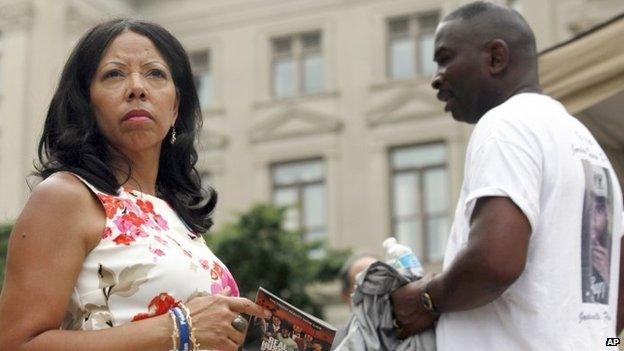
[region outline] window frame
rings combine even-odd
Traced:
[[[1,102],[5,92],[6,80],[6,76],[2,73],[4,73],[4,61],[5,39],[5,34],[4,32],[0,30],[0,102]]]
[[[305,221],[304,217],[305,213],[305,201],[302,201],[304,196],[304,191],[307,186],[320,185],[324,186],[324,190],[326,190],[327,181],[326,172],[326,165],[323,157],[312,157],[308,158],[294,160],[273,162],[269,166],[271,185],[271,203],[277,205],[275,202],[275,195],[278,189],[287,189],[296,188],[297,200],[294,205],[299,213],[297,226],[297,230],[301,232],[301,238],[305,241],[308,232],[323,230],[325,231],[324,239],[326,239],[328,234],[328,228],[327,213],[325,213],[325,220],[322,227],[305,227]],[[281,185],[276,182],[275,171],[281,166],[310,163],[312,162],[319,162],[323,168],[322,178],[318,180],[308,181],[298,181],[294,183],[286,185]],[[327,194],[325,191],[323,210],[327,211]]]
[[[205,186],[211,186],[209,187],[214,188],[214,173],[208,170],[201,170],[197,172],[200,179],[200,185],[203,189],[207,189],[206,188]]]
[[[397,81],[413,79],[417,77],[424,77],[429,75],[430,73],[424,71],[424,67],[423,63],[420,59],[421,52],[420,45],[423,35],[435,33],[436,26],[430,27],[425,27],[426,21],[431,17],[437,17],[436,23],[440,22],[440,12],[438,10],[425,12],[417,13],[406,15],[399,15],[387,17],[385,21],[386,36],[385,55],[385,66],[386,79],[393,81]],[[391,23],[401,20],[407,20],[408,29],[407,32],[407,37],[412,45],[414,50],[414,58],[411,63],[414,74],[412,76],[403,78],[396,78],[392,76],[392,43],[393,39],[403,37],[394,35],[391,30]]]
[[[451,204],[447,201],[447,208],[443,211],[429,213],[427,209],[425,181],[425,175],[428,171],[435,170],[445,170],[450,178],[449,147],[448,143],[444,140],[431,141],[431,142],[393,146],[388,149],[389,180],[390,214],[390,233],[397,235],[396,231],[397,225],[401,220],[418,220],[420,224],[422,255],[420,258],[424,263],[435,263],[440,262],[431,260],[431,256],[428,249],[429,245],[429,235],[427,227],[429,220],[446,217],[451,222]],[[425,166],[408,167],[397,170],[394,166],[392,159],[393,154],[398,150],[430,146],[431,145],[440,145],[444,147],[446,154],[443,162],[429,164]],[[418,177],[418,202],[421,206],[416,213],[408,216],[398,216],[395,204],[395,176],[401,174],[416,174]]]
[[[325,67],[325,63],[326,59],[323,53],[323,29],[316,29],[281,35],[274,36],[269,38],[270,56],[270,93],[272,99],[288,99],[317,94],[321,93],[326,90]],[[294,75],[294,91],[292,96],[277,96],[275,71],[277,60],[285,57],[289,57],[293,59]],[[304,59],[307,55],[318,53],[323,61],[322,83],[320,90],[312,92],[305,91],[305,80]],[[278,53],[275,47],[275,42],[282,39],[289,39],[291,43],[289,54]],[[303,38],[307,35],[318,35],[318,45],[316,49],[306,48],[303,43]]]
[[[216,103],[215,88],[215,78],[213,70],[213,50],[207,46],[203,48],[197,48],[190,50],[188,54],[189,60],[191,67],[195,87],[198,94],[198,98],[200,103],[200,109],[203,111],[209,110],[215,108]],[[207,106],[201,106],[202,99],[199,95],[199,90],[195,81],[195,77],[201,77],[207,72],[211,77],[212,85],[210,88],[211,93],[210,100]],[[193,55],[204,53],[207,55],[207,63],[204,67],[194,65],[192,59]]]
[[[519,0],[507,0],[506,3],[507,3],[506,5],[519,13],[523,14],[522,13],[523,7],[521,1]]]

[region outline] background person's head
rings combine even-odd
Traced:
[[[456,120],[475,124],[486,112],[503,102],[515,93],[523,91],[539,91],[539,84],[537,68],[537,53],[534,35],[530,27],[521,15],[513,9],[491,3],[479,1],[462,6],[452,12],[441,21],[436,31],[434,59],[439,66],[433,78],[432,87],[438,91],[438,98],[446,103],[445,110],[450,112]]]
[[[291,330],[288,328],[281,328],[280,331],[281,336],[284,338],[289,338],[291,333]]]
[[[299,325],[295,324],[293,324],[293,334],[295,334],[300,335],[300,334],[302,331],[301,327]]]
[[[102,119],[98,117],[92,97],[92,85],[99,67],[111,44],[124,33],[133,33],[140,38],[147,39],[165,62],[175,91],[175,119],[176,140],[174,145],[168,142],[171,131],[162,132],[164,141],[160,149],[159,167],[156,188],[157,194],[167,200],[190,228],[198,232],[204,232],[213,224],[210,215],[216,203],[216,195],[210,188],[208,193],[202,191],[199,177],[194,167],[197,161],[197,155],[194,144],[198,132],[201,127],[201,112],[188,57],[180,42],[161,26],[149,22],[133,19],[116,19],[96,25],[84,35],[76,45],[65,65],[48,110],[42,137],[39,143],[39,165],[36,173],[45,179],[57,171],[71,171],[81,176],[101,190],[114,195],[122,184],[128,180],[132,172],[129,158],[106,130]],[[112,169],[112,159],[122,160],[121,168]],[[127,175],[125,180],[116,179],[119,173]]]
[[[341,292],[341,296],[344,302],[348,304],[351,308],[352,305],[351,296],[354,290],[355,280],[357,274],[365,270],[374,262],[379,260],[376,255],[369,253],[360,253],[350,257],[340,270]]]
[[[609,218],[608,214],[609,210],[607,205],[608,193],[608,175],[606,169],[600,167],[592,168],[591,204],[590,213],[590,239],[593,245],[607,246],[608,242],[608,235]]]
[[[273,315],[272,318],[272,323],[275,325],[280,325],[281,323],[281,319],[275,315]]]

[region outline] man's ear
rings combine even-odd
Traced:
[[[495,39],[486,44],[486,50],[488,54],[489,59],[488,66],[489,70],[492,75],[497,75],[501,73],[508,67],[509,63],[509,48],[507,44],[504,40],[500,39]]]

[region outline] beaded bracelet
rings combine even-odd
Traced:
[[[199,351],[199,347],[200,345],[197,341],[195,335],[195,329],[193,326],[192,318],[189,310],[182,302],[178,302],[177,306],[180,307],[185,314],[186,318],[188,322],[190,333],[190,339],[192,346],[192,350],[195,351]]]
[[[189,326],[186,317],[182,311],[179,307],[175,307],[171,309],[175,315],[178,329],[179,333],[179,339],[180,343],[178,347],[178,351],[190,351]]]
[[[177,319],[174,312],[171,310],[169,310],[169,314],[172,320],[173,325],[173,329],[171,337],[172,339],[172,350],[174,350],[174,351],[178,349],[178,343],[179,335],[177,323]]]

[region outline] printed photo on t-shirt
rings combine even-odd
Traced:
[[[581,244],[582,280],[582,303],[591,303],[608,304],[610,275],[613,219],[613,194],[612,183],[608,169],[593,164],[587,160],[582,160],[585,177],[585,192],[582,219]]]

